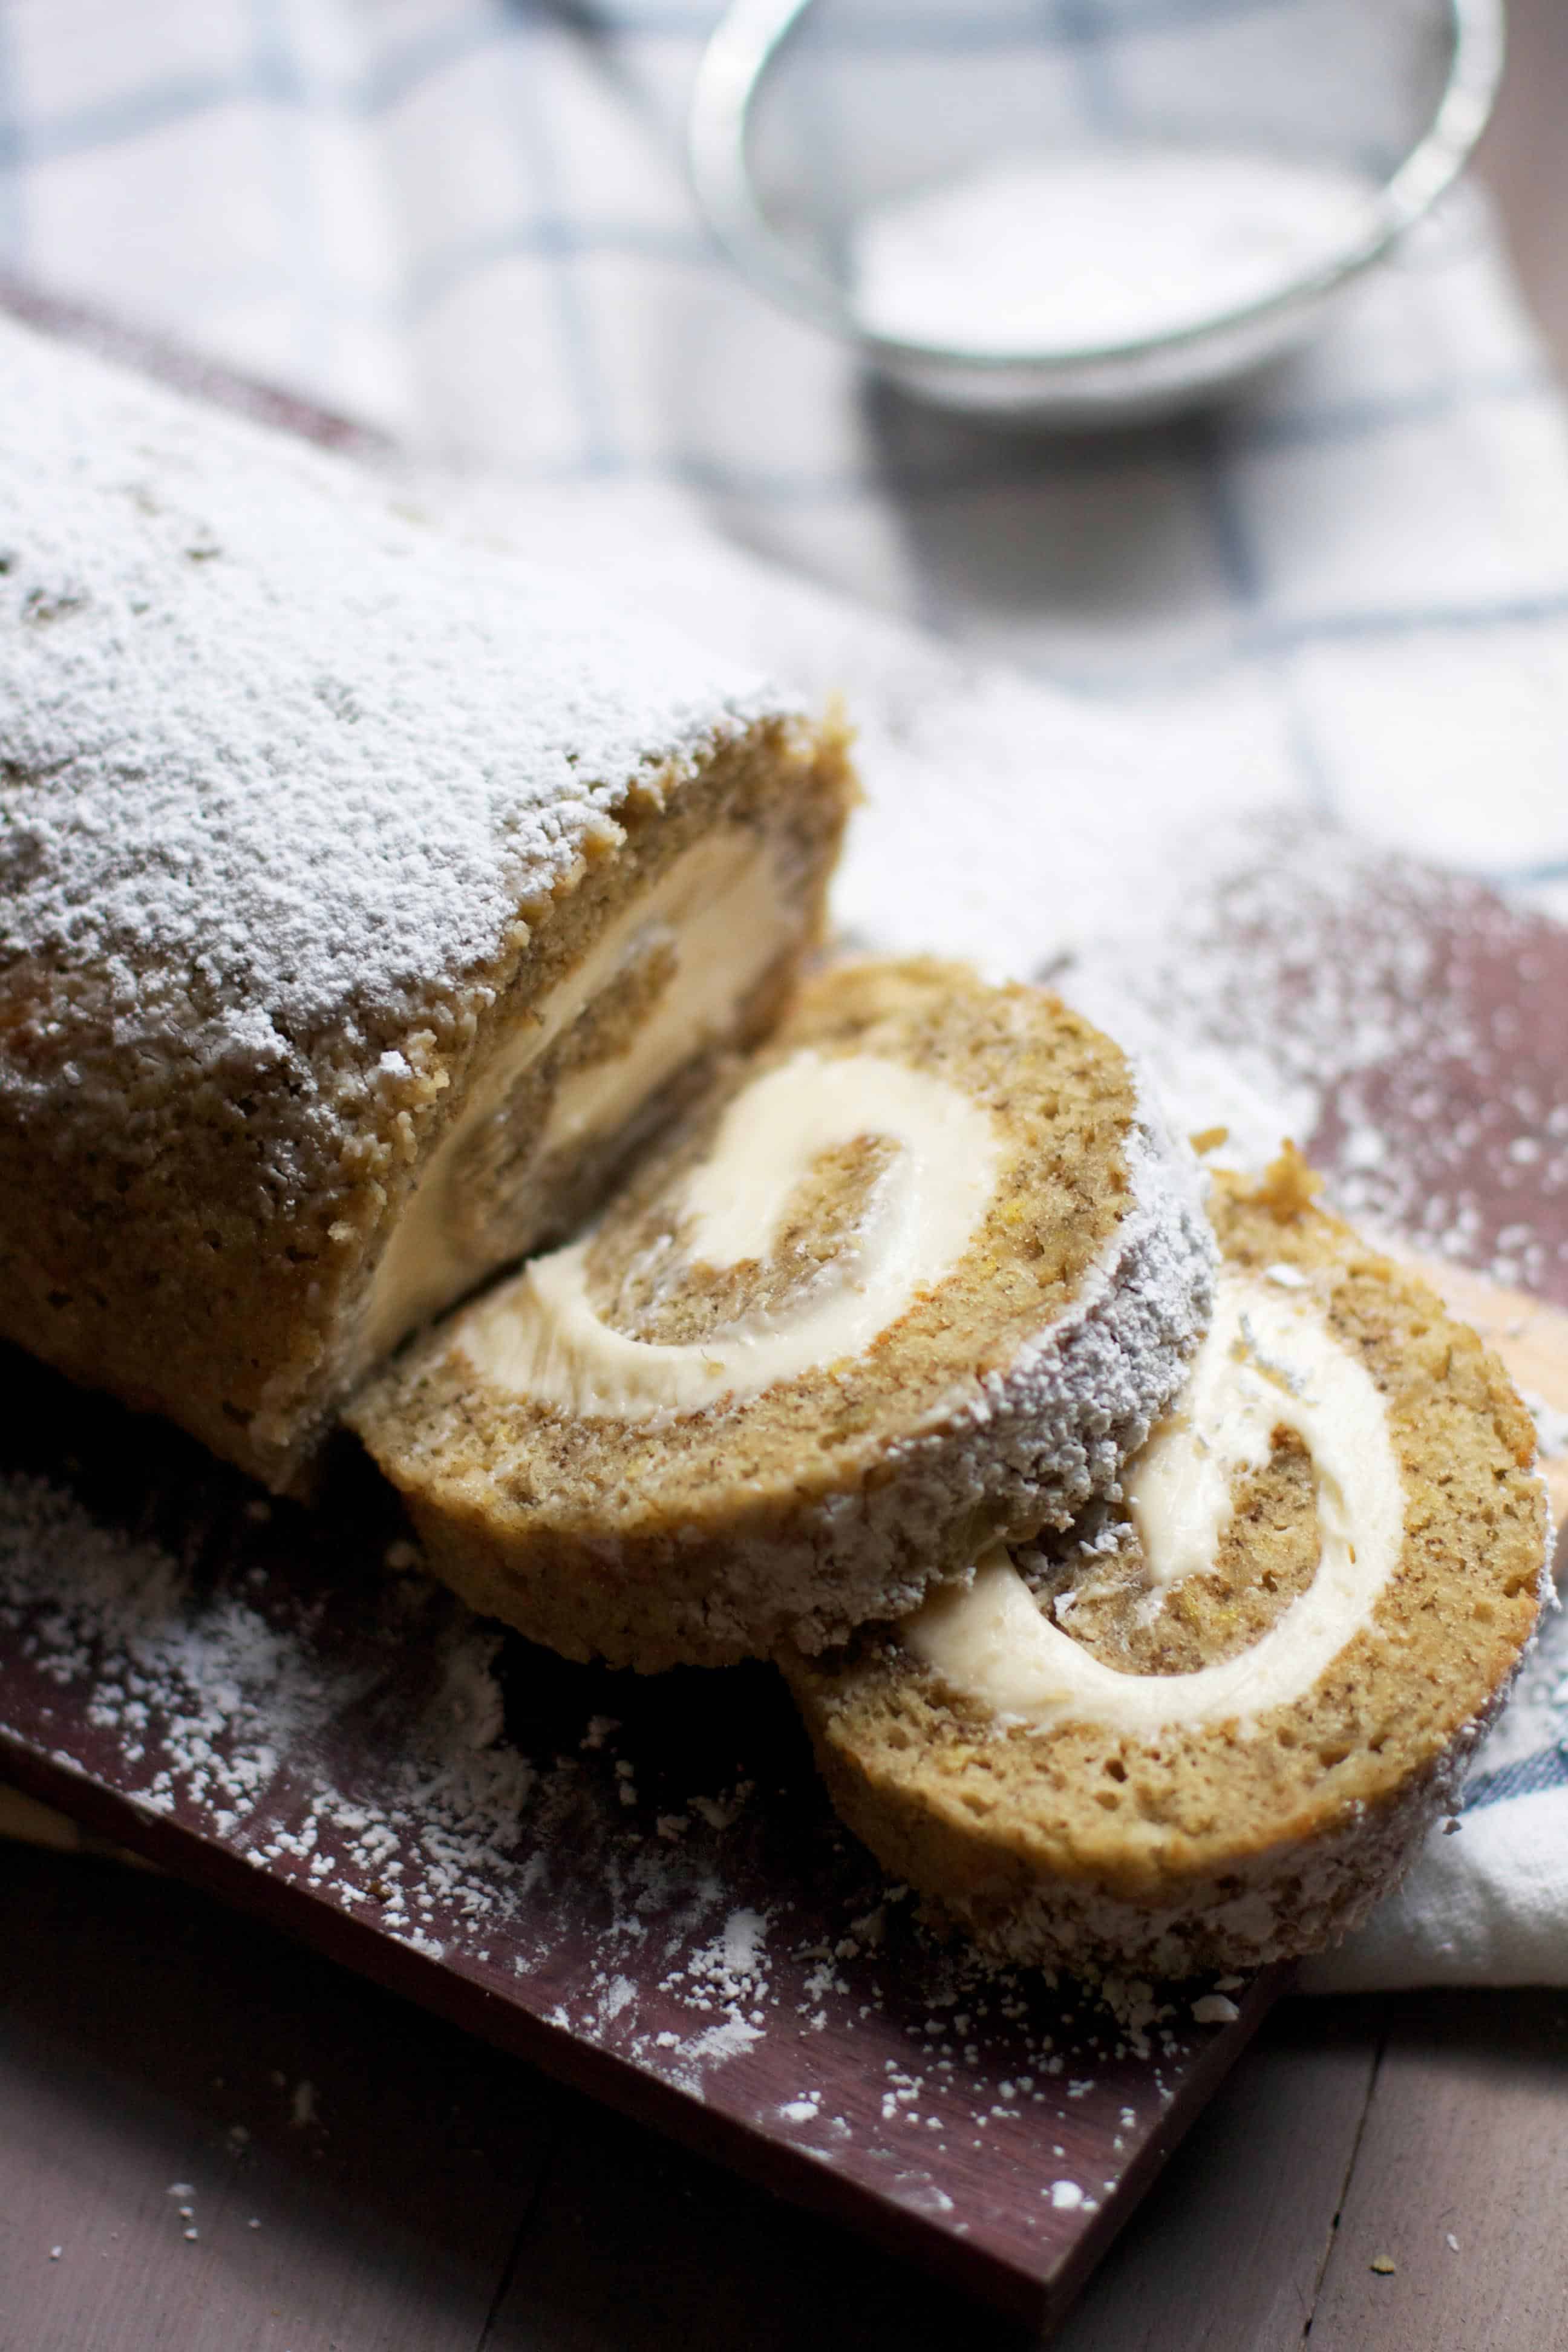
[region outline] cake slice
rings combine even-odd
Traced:
[[[1312,1205],[1309,1171],[1289,1155],[1258,1188],[1221,1179],[1213,1205],[1224,1260],[1214,1319],[1177,1407],[1123,1475],[1123,1502],[1091,1515],[1065,1547],[985,1553],[972,1587],[942,1591],[902,1623],[866,1630],[832,1657],[793,1656],[785,1666],[837,1810],[885,1864],[996,1960],[1178,1974],[1289,1958],[1339,1938],[1395,1879],[1435,1820],[1454,1803],[1465,1762],[1501,1700],[1533,1631],[1544,1592],[1549,1527],[1531,1422],[1498,1361],[1426,1290]]]
[[[1106,1492],[1174,1390],[1210,1308],[1213,1248],[1189,1167],[1143,1110],[1132,1074],[1117,1046],[1043,991],[987,987],[963,968],[918,961],[843,966],[811,982],[766,1049],[732,1067],[621,1188],[593,1231],[462,1308],[366,1388],[347,1416],[405,1496],[433,1566],[474,1605],[570,1655],[647,1669],[764,1654],[784,1640],[816,1650],[863,1620],[913,1609],[934,1581],[966,1575],[984,1542],[1066,1526],[1091,1496]]]
[[[300,1484],[345,1392],[402,1337],[504,1262],[580,1223],[626,1156],[725,1049],[767,1030],[817,929],[850,791],[842,742],[752,680],[580,585],[447,539],[402,509],[393,488],[333,459],[0,323],[0,1332],[76,1377],[166,1414],[276,1487]]]

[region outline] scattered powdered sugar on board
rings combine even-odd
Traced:
[[[425,1611],[425,1586],[394,1596],[380,1643],[325,1672],[298,1623],[259,1605],[266,1579],[257,1573],[215,1591],[169,1551],[97,1521],[72,1493],[43,1476],[23,1473],[0,1483],[0,1623],[15,1636],[18,1655],[62,1690],[88,1685],[83,1720],[109,1741],[132,1775],[131,1790],[141,1810],[168,1815],[195,1806],[217,1836],[261,1864],[291,1856],[313,1883],[332,1875],[348,1886],[405,1872],[399,1822],[418,1818],[432,1878],[451,1899],[482,1907],[489,1899],[485,1872],[490,1848],[514,1825],[533,1774],[515,1751],[492,1747],[501,1700],[488,1669],[496,1638],[472,1620],[424,1628],[437,1636],[426,1667],[428,1697],[395,1763],[385,1811],[374,1817],[324,1777],[313,1782],[301,1816],[281,1819],[268,1803],[290,1759],[317,1750],[331,1727],[385,1681],[387,1644]],[[395,1883],[387,1887],[384,1915],[391,1926],[416,1926]]]
[[[1217,868],[1204,878],[1178,861],[1165,887],[1145,898],[1139,919],[1109,933],[1058,974],[1058,983],[1152,1064],[1173,1121],[1187,1131],[1220,1125],[1230,1130],[1213,1156],[1223,1164],[1258,1167],[1289,1133],[1328,1171],[1332,1202],[1366,1229],[1485,1269],[1497,1280],[1568,1300],[1568,1076],[1556,1010],[1568,992],[1568,933],[1549,919],[1513,908],[1478,883],[1427,869],[1299,818],[1279,818],[1227,828],[1216,845]]]
[[[1055,2243],[1037,2190],[1049,2145],[1070,2147],[1079,2179],[1115,2180],[1168,2112],[1202,2047],[1181,1995],[1146,1985],[1060,1986],[1046,1974],[995,1974],[931,1939],[908,1889],[889,1886],[832,1818],[786,1694],[765,1667],[643,1679],[571,1665],[478,1621],[411,1563],[394,1503],[362,1461],[343,1459],[320,1512],[281,1503],[258,1519],[247,1486],[180,1438],[1,1355],[15,1392],[0,1497],[0,1737],[123,1796],[152,1832],[197,1838],[537,2020],[954,2231],[994,2231],[1005,2184],[1018,2183],[1018,2246]],[[301,2080],[287,2095],[301,2126],[314,2120],[316,2092]],[[74,1459],[62,1463],[57,1433],[68,1420]],[[1139,2124],[1100,2130],[1125,2108]]]

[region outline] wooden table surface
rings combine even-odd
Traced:
[[[730,2347],[880,2352],[1022,2345],[1019,2332],[882,2258],[167,1880],[104,1862],[0,1848],[0,2352],[668,2352]],[[1533,1990],[1287,2003],[1241,2064],[1053,2341],[1059,2352],[1279,2352],[1310,2340],[1315,2352],[1561,2352],[1568,2338],[1568,1993]],[[1513,0],[1510,79],[1482,159],[1537,313],[1568,375],[1568,0]]]

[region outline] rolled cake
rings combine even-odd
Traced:
[[[840,967],[812,981],[766,1051],[734,1066],[637,1171],[588,1234],[463,1308],[360,1395],[348,1416],[405,1496],[433,1566],[473,1604],[566,1654],[647,1669],[766,1654],[784,1639],[815,1650],[864,1619],[913,1608],[934,1580],[966,1574],[984,1540],[1062,1526],[1115,1475],[1173,1392],[1209,1308],[1214,1249],[1187,1166],[1147,1117],[1121,1050],[1051,996],[1025,987],[993,989],[954,966],[922,961]]]
[[[627,1153],[724,1048],[770,1026],[818,921],[849,790],[841,741],[658,625],[528,564],[447,540],[400,508],[391,489],[343,464],[0,324],[0,1331],[70,1373],[163,1412],[278,1487],[298,1482],[344,1392],[404,1335],[506,1260],[580,1222]]]
[[[968,1591],[942,1591],[904,1623],[864,1631],[845,1653],[785,1662],[836,1806],[886,1865],[997,1960],[1173,1974],[1288,1958],[1339,1938],[1392,1883],[1456,1793],[1464,1764],[1506,1691],[1542,1605],[1549,1530],[1531,1422],[1498,1361],[1426,1290],[1312,1205],[1307,1171],[1289,1157],[1257,1188],[1222,1179],[1213,1212],[1224,1255],[1215,1318],[1175,1410],[1125,1473],[1125,1505],[1095,1514],[1055,1553],[990,1551]]]

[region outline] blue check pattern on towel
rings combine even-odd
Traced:
[[[934,697],[1003,696],[1017,787],[1076,771],[1128,795],[1130,833],[1150,789],[1201,824],[1218,810],[1306,805],[1391,845],[1484,873],[1568,916],[1568,436],[1480,199],[1461,194],[1269,388],[1226,420],[1059,446],[989,435],[867,390],[842,351],[769,309],[714,256],[690,213],[679,156],[683,112],[711,0],[0,0],[0,265],[369,420],[418,455],[429,488],[481,524],[624,575],[702,631],[816,688],[844,686],[863,720],[872,788],[900,784],[913,691],[929,732]],[[1463,1836],[1438,1839],[1407,1886],[1314,1982],[1568,1981],[1568,1654],[1552,1632],[1472,1784]],[[870,8],[864,72],[906,66],[903,89],[942,87],[942,18],[891,1]],[[1131,69],[1174,17],[1236,15],[1259,0],[1142,0],[1110,70]],[[934,944],[1026,953],[1029,908],[974,902]],[[1019,29],[1059,33],[1066,75],[1087,0],[1018,0]]]

